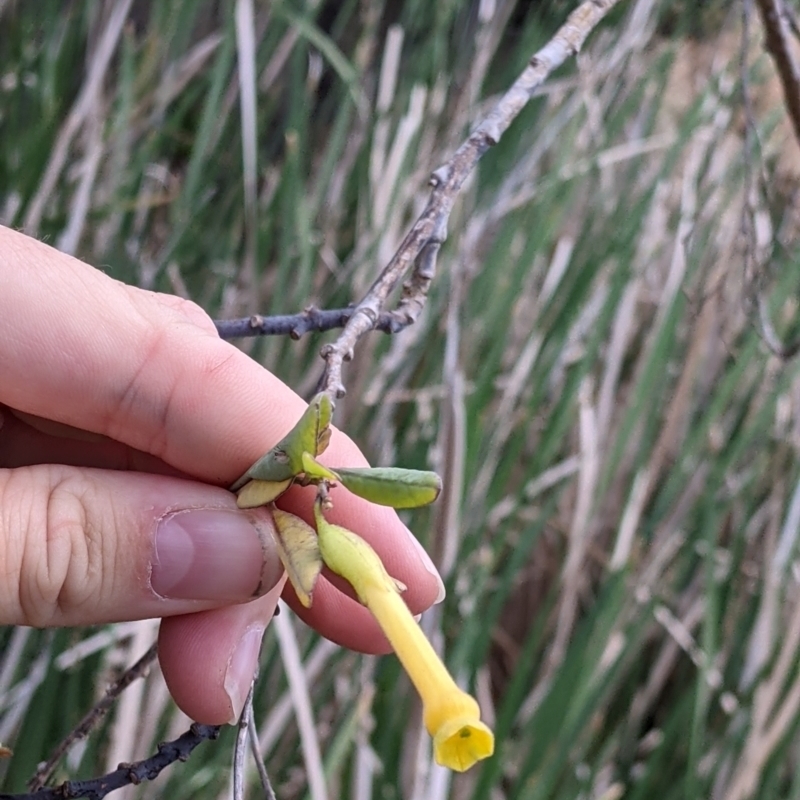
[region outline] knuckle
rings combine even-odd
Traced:
[[[11,604],[24,624],[39,627],[68,623],[70,618],[79,616],[81,609],[94,600],[101,581],[100,565],[102,560],[101,541],[88,513],[91,506],[91,486],[74,471],[67,468],[42,466],[11,471],[11,477],[4,481],[4,498],[0,498],[2,513],[2,534],[0,544],[12,550],[5,562],[14,573],[4,582],[7,588],[17,585],[16,602]]]

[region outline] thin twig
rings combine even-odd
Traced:
[[[102,720],[120,694],[137,679],[146,676],[157,655],[157,644],[154,643],[143,656],[122,674],[107,690],[99,702],[87,712],[78,724],[60,743],[45,762],[38,767],[36,772],[28,783],[28,789],[34,793],[41,789],[52,774],[60,760],[74,743],[86,737]]]
[[[794,54],[791,43],[792,23],[782,0],[756,0],[764,27],[766,48],[773,58],[783,90],[785,103],[795,134],[795,138],[800,146],[800,64]]]
[[[226,339],[260,336],[288,335],[293,339],[298,340],[305,334],[311,332],[323,332],[345,326],[355,312],[353,307],[339,309],[323,310],[312,306],[297,314],[268,316],[254,315],[248,317],[226,320],[215,320],[214,323],[221,338]],[[388,333],[397,333],[409,324],[402,319],[394,312],[385,312],[379,316],[374,329]]]
[[[578,53],[589,34],[620,0],[587,0],[576,9],[548,43],[531,58],[525,70],[487,116],[445,164],[434,171],[431,179],[432,191],[425,209],[404,239],[396,253],[355,308],[336,342],[325,346],[321,354],[326,364],[320,387],[334,399],[344,396],[345,390],[342,373],[343,363],[351,359],[355,345],[368,332],[374,329],[392,292],[413,268],[411,275],[405,284],[395,313],[409,324],[418,317],[426,301],[427,291],[435,274],[437,254],[446,237],[448,221],[458,193],[484,153],[497,142],[546,78],[570,56]]]
[[[249,735],[249,722],[252,718],[253,706],[252,707],[254,685],[253,681],[248,692],[238,724],[237,733],[234,750],[233,767],[233,800],[244,800],[245,790],[245,759]]]
[[[257,770],[264,794],[265,800],[277,800],[265,765],[259,749],[259,738],[254,716],[251,707],[251,712],[248,717],[248,732],[251,751]]]
[[[100,800],[114,790],[130,785],[137,785],[147,780],[154,780],[167,766],[178,761],[185,761],[196,747],[203,741],[217,738],[221,726],[202,725],[194,723],[189,730],[174,740],[159,745],[155,754],[143,760],[128,764],[122,764],[115,770],[101,777],[80,781],[67,781],[56,787],[41,788],[32,793],[14,794],[0,794],[0,800],[71,800],[75,798],[88,798],[88,800]]]
[[[239,319],[214,321],[220,336],[225,339],[264,335],[288,335],[295,340],[311,331],[320,332],[344,327],[335,343],[326,345],[321,354],[327,364],[319,386],[334,399],[346,394],[342,378],[342,363],[351,359],[356,343],[371,329],[394,334],[415,322],[424,307],[430,285],[435,275],[438,252],[447,235],[447,224],[457,195],[484,153],[495,144],[550,74],[571,56],[578,53],[589,34],[619,0],[587,0],[573,12],[551,40],[531,58],[525,70],[487,116],[447,162],[433,172],[431,179],[432,191],[426,208],[406,236],[395,254],[359,303],[346,309],[322,310],[311,307],[298,314],[266,317],[258,315]],[[385,311],[388,298],[410,269],[412,273],[404,285],[396,310]]]

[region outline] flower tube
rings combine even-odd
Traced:
[[[375,617],[419,693],[423,703],[423,717],[426,728],[433,739],[435,760],[441,765],[461,773],[494,752],[494,738],[492,732],[480,719],[477,701],[458,687],[401,598],[399,593],[405,588],[389,576],[381,560],[368,543],[351,531],[325,521],[318,502],[315,511],[321,555],[326,565],[352,585],[360,601]]]

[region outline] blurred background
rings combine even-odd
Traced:
[[[445,575],[449,597],[421,621],[459,680],[476,694],[497,735],[497,755],[461,777],[433,767],[413,692],[394,658],[365,658],[321,640],[285,611],[266,639],[255,703],[261,750],[279,798],[323,800],[315,787],[324,773],[329,798],[567,799],[800,797],[800,586],[800,469],[800,386],[797,360],[771,353],[753,309],[760,297],[777,335],[787,342],[800,331],[797,198],[800,158],[755,12],[743,58],[743,2],[623,0],[575,58],[549,80],[461,193],[426,310],[416,325],[393,337],[372,333],[345,374],[348,390],[336,417],[376,464],[436,469],[447,487],[437,505],[406,517]],[[340,307],[360,297],[427,201],[427,181],[577,4],[569,0],[341,0],[161,0],[0,0],[0,223],[23,229],[131,284],[190,297],[218,318]],[[0,629],[0,738],[16,755],[0,764],[0,791],[17,791],[114,678],[152,644],[157,624],[151,621],[84,630]],[[145,756],[189,725],[172,704],[157,669],[126,691],[98,733],[71,748],[55,778],[91,777]],[[232,731],[151,782],[112,797],[229,797]],[[241,342],[249,353],[308,398],[322,370],[317,351],[333,334]],[[303,722],[286,684],[287,667],[302,676],[313,722]],[[749,213],[761,255],[747,254],[743,218],[746,164],[754,181]],[[749,81],[753,110],[743,113],[741,76]]]

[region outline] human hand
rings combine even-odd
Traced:
[[[159,660],[175,702],[192,718],[213,725],[237,719],[254,671],[263,632],[272,616],[285,579],[269,532],[270,518],[265,510],[241,512],[226,487],[283,436],[297,420],[306,406],[287,386],[231,345],[219,339],[210,318],[194,303],[126,286],[75,259],[9,229],[0,227],[0,624],[63,626],[160,617]],[[356,531],[375,547],[391,574],[409,587],[403,598],[416,614],[440,599],[444,589],[431,561],[391,509],[373,505],[341,490],[329,518]],[[322,577],[316,587],[312,609],[302,609],[288,586],[283,593],[294,611],[323,635],[349,648],[380,653],[389,648],[370,613]],[[365,459],[347,436],[335,430],[325,460],[345,467],[366,465]],[[294,488],[281,498],[280,506],[311,521],[313,492]]]

